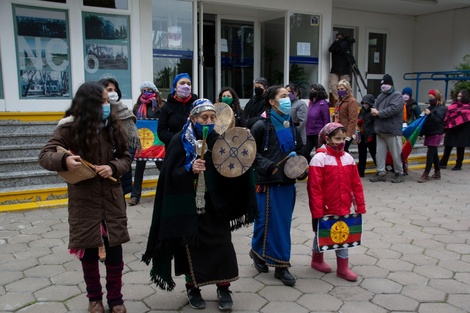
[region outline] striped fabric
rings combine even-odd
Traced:
[[[349,215],[341,216],[332,215],[321,217],[323,218],[318,219],[318,230],[316,238],[318,242],[318,246],[321,251],[332,250],[354,247],[361,245],[362,229],[362,215],[354,213]]]

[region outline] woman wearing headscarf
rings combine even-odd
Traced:
[[[250,129],[255,140],[257,149],[256,157],[253,166],[256,172],[256,194],[258,205],[258,213],[255,220],[252,241],[252,248],[249,254],[253,260],[255,268],[260,272],[268,272],[270,266],[275,268],[274,277],[281,280],[286,286],[294,286],[296,279],[289,271],[291,247],[290,232],[292,216],[295,203],[296,186],[295,185],[296,179],[288,178],[284,172],[284,164],[281,160],[301,153],[303,146],[298,129],[294,126],[290,117],[291,103],[286,89],[281,86],[272,86],[266,92],[265,104],[266,118],[261,119]]]
[[[203,139],[203,134],[207,131],[205,152],[211,151],[219,135],[214,129],[216,117],[214,105],[208,99],[199,99],[194,102],[188,119],[182,130],[173,137],[166,152],[166,160],[163,164],[157,187],[152,221],[146,250],[142,260],[148,264],[152,261],[151,279],[159,288],[173,290],[175,283],[171,275],[171,265],[174,258],[175,275],[185,275],[187,295],[190,306],[196,309],[205,308],[205,302],[200,293],[200,287],[216,283],[219,306],[220,310],[229,310],[233,304],[229,290],[230,282],[238,280],[238,268],[236,255],[231,239],[231,231],[251,222],[256,208],[255,188],[252,171],[248,171],[239,177],[227,178],[218,173],[214,166],[211,153],[205,153],[204,158],[198,157],[196,149],[197,141]],[[203,207],[197,205],[196,198],[198,187],[202,180],[201,174],[205,182],[204,203]]]
[[[158,124],[157,133],[160,140],[165,144],[165,148],[167,148],[171,141],[174,135],[180,131],[185,123],[190,113],[191,107],[193,103],[197,98],[197,95],[192,93],[192,89],[191,78],[188,73],[179,73],[174,79],[172,83],[172,87],[165,104],[161,110]]]

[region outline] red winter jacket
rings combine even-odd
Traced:
[[[328,146],[322,146],[317,152],[310,162],[307,187],[309,199],[309,206],[313,218],[320,218],[326,215],[334,215],[343,216],[351,213],[351,207],[354,207],[354,212],[363,214],[366,212],[363,186],[357,170],[355,161],[351,155],[342,151],[338,152]]]

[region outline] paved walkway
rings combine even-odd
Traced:
[[[232,284],[234,312],[277,312],[281,313],[324,312],[365,313],[398,312],[449,312],[470,312],[470,168],[465,165],[462,171],[443,170],[443,179],[422,184],[415,182],[421,172],[413,171],[402,184],[391,184],[389,175],[387,182],[370,183],[367,176],[363,179],[368,212],[364,217],[363,246],[351,250],[350,259],[353,269],[360,277],[353,283],[337,278],[335,273],[324,274],[309,268],[312,242],[311,222],[304,182],[298,184],[298,199],[294,215],[292,231],[292,273],[298,278],[295,287],[286,287],[270,273],[258,274],[249,258],[251,227],[242,229],[233,234],[233,241],[238,255],[240,279]],[[68,229],[66,208],[58,208],[0,214],[0,312],[32,312],[37,313],[86,312],[87,302],[80,263],[67,253]],[[154,199],[145,198],[140,205],[128,208],[131,242],[124,245],[125,268],[123,292],[129,313],[154,312],[192,312],[184,293],[184,280],[178,276],[175,291],[167,292],[159,290],[149,282],[149,268],[139,260],[146,244]],[[202,293],[207,302],[207,307],[203,312],[218,312],[215,286],[202,287]],[[326,252],[326,260],[335,268],[334,252]]]

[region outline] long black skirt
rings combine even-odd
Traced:
[[[189,277],[196,286],[201,286],[234,281],[238,279],[238,265],[235,250],[231,240],[231,236],[230,225],[228,220],[217,218],[208,213],[198,216],[198,234],[196,242],[190,246],[186,245],[176,250],[174,254],[175,264],[175,274],[178,276],[183,274]]]

